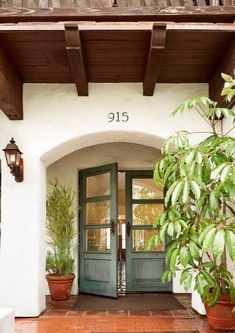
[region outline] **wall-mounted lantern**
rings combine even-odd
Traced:
[[[15,177],[16,182],[22,182],[23,180],[23,160],[21,156],[22,154],[15,142],[13,138],[12,138],[3,151],[4,151],[8,167],[10,168],[11,172]]]

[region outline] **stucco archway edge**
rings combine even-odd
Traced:
[[[88,147],[93,146],[100,144],[116,142],[122,142],[139,144],[151,147],[160,149],[165,139],[160,137],[159,136],[143,132],[129,131],[116,131],[110,131],[91,133],[85,135],[74,137],[53,147],[41,156],[42,161],[46,167],[52,164],[61,158],[77,150]]]

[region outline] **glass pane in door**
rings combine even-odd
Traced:
[[[133,241],[132,245],[132,249],[137,252],[149,252],[148,248],[148,244],[150,240],[156,233],[156,231],[154,230],[149,230],[147,229],[143,230],[136,229],[132,231],[132,237]],[[165,250],[165,248],[164,244],[156,246],[156,245],[151,248],[151,252],[160,252]]]
[[[104,173],[92,176],[88,176],[86,179],[86,196],[87,198],[100,196],[109,195],[110,195],[110,172],[105,172],[107,173]]]
[[[161,204],[133,204],[132,207],[132,221],[133,225],[152,225],[157,214],[163,211],[163,205]]]
[[[110,229],[108,228],[93,228],[91,229],[87,229],[86,232],[86,251],[102,252],[106,252],[110,250]]]
[[[154,183],[153,179],[149,178],[141,178],[139,179],[133,179],[132,182],[132,198],[135,199],[141,200],[152,199],[162,199],[163,197],[163,185]]]
[[[86,206],[86,224],[105,224],[110,223],[110,200],[102,200],[104,201],[91,202],[87,203]]]

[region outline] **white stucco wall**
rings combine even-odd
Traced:
[[[4,148],[13,135],[19,147],[24,152],[24,183],[16,183],[6,166],[2,150],[0,157],[3,161],[2,166],[2,239],[0,257],[0,305],[14,307],[17,316],[37,316],[45,307],[44,286],[45,252],[45,208],[46,178],[45,171],[46,167],[68,154],[85,147],[108,142],[130,142],[160,148],[162,141],[175,131],[186,128],[190,131],[207,130],[207,125],[202,122],[201,117],[194,113],[185,114],[183,118],[179,116],[173,119],[170,115],[174,108],[185,99],[193,95],[207,94],[208,90],[207,84],[158,84],[153,97],[142,97],[142,84],[90,84],[89,91],[90,97],[78,97],[74,85],[50,84],[24,84],[24,121],[9,121],[1,111],[0,116],[0,147]],[[108,112],[127,112],[129,116],[129,121],[125,123],[118,122],[108,123]]]

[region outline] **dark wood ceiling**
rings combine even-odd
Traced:
[[[72,23],[66,28],[63,23],[0,25],[0,45],[15,73],[22,83],[75,83],[79,95],[88,95],[88,82],[144,82],[144,95],[153,95],[155,83],[187,83],[214,82],[210,89],[211,96],[218,97],[221,86],[220,74],[218,70],[233,74],[235,67],[235,24],[193,24],[155,23],[155,32],[152,23],[112,23],[112,25],[104,23],[86,23],[81,24]],[[19,119],[14,110],[6,115],[11,119]],[[64,31],[71,30],[67,35]]]
[[[201,29],[192,25],[180,25],[168,24],[167,29],[165,50],[160,69],[158,79],[158,83],[175,83],[208,82],[232,41],[235,40],[235,25],[226,29],[226,25],[221,31],[221,26],[201,25]],[[117,30],[108,28],[95,30],[91,28],[80,29],[80,33],[88,81],[93,82],[143,82],[151,35],[151,27],[142,29],[136,25],[134,29],[121,29]],[[56,30],[52,24],[50,30],[32,29],[21,30],[13,29],[7,31],[0,27],[0,44],[7,53],[23,82],[47,82],[70,83],[74,82],[66,50],[64,29]]]

